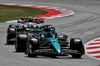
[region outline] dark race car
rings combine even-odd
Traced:
[[[68,42],[67,37],[67,36],[62,34],[58,35],[55,31],[52,31],[52,29],[47,27],[48,28],[43,29],[43,28],[36,27],[37,29],[41,29],[40,30],[34,31],[35,30],[31,31],[30,31],[25,34],[18,34],[16,35],[15,48],[16,52],[25,51],[25,54],[29,57],[33,57],[31,56],[36,57],[38,55],[48,55],[48,54],[52,56],[60,55],[64,55],[68,54],[72,55],[73,58],[80,58],[83,54],[84,56],[84,47],[82,43],[82,40],[79,38],[71,38],[70,43]],[[42,29],[44,30],[41,30]]]
[[[9,44],[13,43],[14,45],[16,33],[17,34],[24,33],[22,34],[26,33],[27,30],[34,30],[29,28],[31,27],[32,28],[33,27],[38,25],[36,24],[39,24],[44,23],[44,19],[40,19],[30,18],[32,19],[26,18],[22,18],[18,19],[18,24],[10,24],[7,30],[7,34],[6,38],[7,44]]]

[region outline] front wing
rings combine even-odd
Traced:
[[[40,54],[44,55],[49,54],[61,55],[72,54],[77,54],[82,55],[80,54],[84,55],[76,50],[68,49],[62,49],[60,53],[56,52],[52,49],[39,49],[41,50],[37,50],[32,53],[35,54]]]

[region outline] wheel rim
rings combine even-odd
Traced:
[[[30,46],[30,53],[32,53],[32,45],[30,44],[29,48]]]
[[[28,52],[28,54],[32,54],[32,45],[30,43],[27,50]]]
[[[15,44],[15,50],[17,47],[15,42]]]
[[[16,38],[15,41],[15,48],[17,51],[17,40]],[[17,36],[15,37],[17,38]]]
[[[15,42],[15,48],[17,51],[17,39]]]

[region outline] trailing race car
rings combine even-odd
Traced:
[[[44,23],[44,19],[40,19],[30,18],[31,19],[27,18],[21,18],[19,19],[18,20],[18,24],[10,24],[7,30],[7,34],[6,38],[7,44],[10,44],[15,42],[15,38],[16,34],[24,33],[22,34],[26,33],[27,30],[34,30],[29,28],[31,27],[32,28],[33,27],[38,25],[36,24]]]
[[[58,55],[62,55],[71,54],[73,58],[80,58],[83,54],[84,56],[84,47],[82,43],[82,40],[79,38],[71,38],[70,43],[69,43],[67,39],[68,36],[62,34],[58,35],[55,31],[52,31],[52,29],[47,27],[48,28],[44,28],[45,29],[41,30],[42,28],[38,27],[34,27],[34,28],[39,29],[40,29],[40,30],[34,31],[35,30],[31,31],[30,31],[25,34],[18,34],[16,35],[15,48],[16,52],[25,51],[25,54],[29,57],[35,57],[40,54],[42,55],[46,54],[44,55],[48,54],[53,56],[56,55],[54,56]],[[70,44],[70,47],[69,45]]]

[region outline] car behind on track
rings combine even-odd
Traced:
[[[28,27],[32,27],[37,26],[36,23],[41,24],[39,23],[44,23],[44,19],[40,19],[30,18],[32,19],[26,18],[21,18],[19,19],[18,20],[18,24],[10,24],[8,28],[7,29],[7,33],[6,40],[7,44],[14,44],[15,40],[16,33],[17,34],[22,33],[26,33],[27,30],[34,30],[32,29],[28,29]]]

